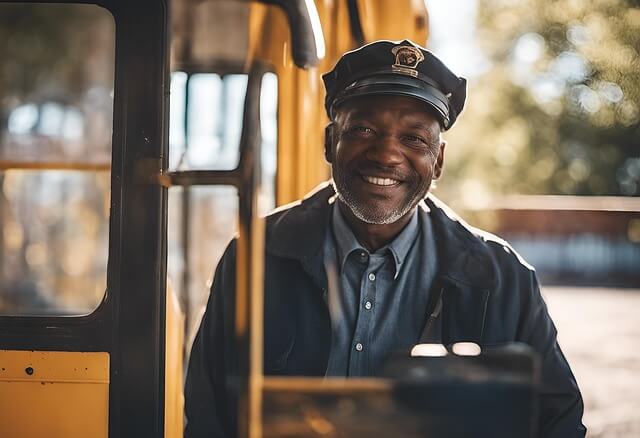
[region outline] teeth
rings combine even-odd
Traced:
[[[364,180],[369,183],[376,185],[383,186],[389,186],[394,185],[398,183],[398,181],[393,179],[387,178],[381,178],[369,176],[363,176]]]

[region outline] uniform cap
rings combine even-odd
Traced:
[[[334,118],[336,109],[340,104],[353,97],[372,95],[399,95],[412,97],[427,103],[439,120],[444,130],[449,129],[454,123],[464,106],[466,95],[466,79],[457,76],[447,68],[445,64],[428,50],[408,40],[398,42],[381,40],[371,43],[344,54],[332,70],[323,76],[326,91],[325,108],[330,119]]]

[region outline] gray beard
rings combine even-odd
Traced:
[[[404,203],[396,208],[386,211],[374,208],[367,202],[362,202],[351,191],[347,184],[344,183],[344,177],[334,178],[333,181],[334,188],[340,201],[341,201],[349,208],[356,218],[368,224],[385,225],[394,223],[407,214],[413,209],[424,196],[420,196],[418,192],[415,193],[409,202]]]

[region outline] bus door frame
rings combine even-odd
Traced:
[[[108,0],[95,2],[85,1],[11,1],[11,3],[40,3],[93,4],[105,8],[113,15],[116,31],[109,243],[106,296],[96,310],[88,315],[76,317],[54,316],[0,316],[0,349],[29,351],[108,352],[110,356],[109,413],[108,436],[125,438],[158,437],[164,436],[165,328],[167,189],[155,183],[154,176],[167,169],[169,76],[168,55],[168,6],[166,0]]]

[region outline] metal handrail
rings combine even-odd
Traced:
[[[263,318],[264,220],[258,217],[258,195],[261,190],[261,172],[260,99],[262,79],[267,70],[262,64],[255,63],[250,70],[244,107],[242,131],[240,142],[240,158],[236,168],[229,170],[193,170],[168,172],[157,175],[156,182],[164,187],[202,185],[227,185],[236,187],[238,191],[239,213],[239,228],[236,257],[235,335],[238,354],[237,365],[232,381],[232,389],[236,392],[239,405],[238,414],[238,437],[261,437],[262,411]]]

